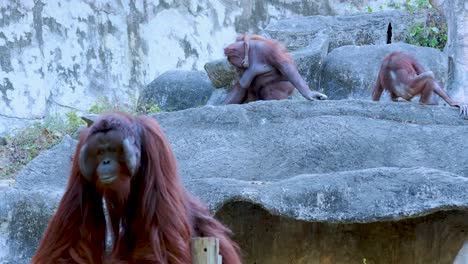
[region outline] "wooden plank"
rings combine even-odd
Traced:
[[[219,253],[219,239],[212,237],[196,237],[192,239],[192,264],[222,264],[222,259]]]

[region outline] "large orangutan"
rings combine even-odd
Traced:
[[[224,52],[228,60],[238,71],[239,75],[239,79],[229,93],[225,101],[226,104],[240,104],[258,100],[277,100],[286,99],[291,96],[295,88],[307,99],[312,100],[317,99],[322,100],[327,99],[326,95],[315,91],[311,91],[308,86],[299,73],[292,59],[281,44],[276,41],[256,35],[242,35],[237,37],[236,41],[225,48]]]
[[[82,133],[74,158],[70,179],[67,188],[55,214],[51,220],[31,263],[156,263],[187,264],[191,263],[191,238],[195,236],[208,237],[217,237],[220,242],[220,253],[225,264],[241,264],[238,246],[230,239],[231,231],[212,217],[206,207],[184,189],[178,176],[176,160],[168,141],[156,121],[148,117],[113,113],[101,117],[88,129]],[[103,209],[103,197],[108,209],[114,240],[113,248],[110,254],[105,253],[106,222]]]
[[[443,99],[451,106],[455,106],[460,108],[460,114],[464,115],[468,115],[468,105],[459,102],[455,102],[438,84],[432,71],[428,71],[411,55],[398,51],[391,53],[384,58],[380,68],[376,83],[373,89],[372,100],[379,101],[383,91],[387,89],[393,101],[398,101],[399,98],[409,101],[415,96],[420,95],[419,104],[437,105],[437,100],[433,97],[434,93]]]

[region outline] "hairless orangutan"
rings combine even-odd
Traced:
[[[36,253],[32,259],[31,264],[66,263],[87,263],[91,264],[112,263],[150,263],[191,264],[191,236],[219,238],[220,252],[224,264],[241,264],[238,246],[230,239],[231,231],[212,217],[207,207],[185,190],[178,175],[176,160],[169,143],[162,130],[154,119],[142,116],[138,117],[116,113],[103,116],[81,134],[74,158],[68,185],[55,214],[51,220]],[[109,212],[109,223],[114,237],[113,250],[108,255],[105,251],[106,223],[103,207],[103,197]]]
[[[239,73],[239,79],[229,93],[225,101],[226,104],[239,104],[246,103],[258,100],[277,100],[286,99],[291,95],[296,87],[305,99],[314,100],[314,99],[323,100],[327,99],[326,95],[315,91],[311,91],[308,86],[299,73],[291,57],[287,54],[286,50],[281,44],[276,41],[256,35],[242,35],[237,37],[236,41],[225,48],[224,52],[229,62],[236,67]]]
[[[441,87],[437,82],[433,71],[428,71],[413,57],[405,53],[397,51],[391,53],[384,58],[380,68],[376,83],[373,89],[372,100],[379,101],[383,91],[387,89],[393,101],[398,101],[398,97],[408,101],[415,96],[420,95],[419,103],[422,104],[434,105],[438,103],[433,96],[435,92],[439,96],[451,106],[459,107],[461,115],[468,116],[468,105],[453,100]]]

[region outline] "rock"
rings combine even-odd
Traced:
[[[187,71],[175,70],[166,72],[161,75],[148,85],[144,89],[139,99],[138,106],[139,109],[146,110],[156,105],[163,111],[176,111],[205,105],[214,89],[210,81],[204,72],[198,71]]]
[[[396,168],[381,167],[369,169],[319,174],[304,174],[296,176],[282,175],[281,179],[271,178],[266,174],[254,181],[231,178],[229,179],[205,177],[186,181],[186,186],[210,205],[216,212],[228,201],[243,201],[255,204],[261,204],[263,208],[278,215],[300,220],[326,222],[340,222],[349,223],[382,221],[422,215],[427,211],[446,209],[454,207],[461,209],[460,204],[468,204],[468,194],[462,190],[468,187],[468,178],[438,170],[420,167],[410,168]]]
[[[236,68],[229,63],[226,58],[222,58],[224,59],[220,59],[208,62],[204,66],[204,68],[207,73],[209,78],[214,86],[214,87],[219,88],[227,86],[233,85],[238,78],[237,75]]]
[[[368,4],[389,7],[383,0],[368,2],[328,0],[248,1],[201,0],[179,1],[134,1],[130,4],[113,0],[65,1],[43,4],[47,1],[32,1],[2,0],[0,6],[1,10],[0,67],[0,133],[10,133],[12,128],[23,128],[35,122],[52,108],[58,109],[63,114],[72,109],[87,109],[99,103],[101,97],[123,104],[133,102],[147,83],[168,69],[185,69],[202,70],[205,63],[216,58],[223,53],[223,49],[239,32],[259,32],[271,21],[293,16],[330,15],[364,11]]]
[[[466,238],[468,197],[468,165],[465,161],[468,149],[468,120],[459,118],[457,109],[441,106],[425,106],[409,103],[393,103],[352,100],[330,101],[299,101],[283,100],[256,102],[244,105],[210,106],[154,115],[167,135],[178,160],[181,175],[186,188],[207,203],[216,216],[233,229],[239,242],[244,247],[246,264],[264,259],[267,263],[299,263],[300,258],[310,263],[317,262],[318,256],[332,254],[336,263],[354,263],[352,257],[366,257],[370,260],[393,253],[398,263],[412,263],[415,258],[421,258],[426,263],[445,263],[445,259],[453,259]],[[67,137],[61,144],[37,157],[18,176],[15,185],[0,194],[0,263],[27,263],[33,253],[65,187],[76,142]],[[404,245],[410,245],[418,253],[405,255]],[[330,248],[338,239],[355,242],[336,245],[331,253]],[[396,247],[395,251],[388,252],[388,243]],[[271,248],[282,248],[272,253]],[[400,234],[403,229],[410,233]]]
[[[99,116],[98,114],[89,114],[81,116],[81,119],[85,121],[87,126],[89,127],[90,126],[94,123]]]
[[[34,253],[38,245],[44,231],[60,200],[69,177],[72,158],[77,142],[66,135],[61,143],[49,150],[40,154],[23,169],[17,176],[16,181],[12,188],[6,188],[0,194],[0,263],[29,263],[29,259]]]
[[[322,65],[328,53],[329,40],[327,35],[321,35],[316,38],[306,47],[302,49],[291,52],[298,70],[301,75],[308,84],[311,89],[318,89],[321,70]],[[298,93],[297,88],[294,92]]]
[[[14,187],[17,189],[26,190],[36,190],[40,189],[47,190],[53,189],[62,190],[68,181],[74,150],[76,146],[76,141],[69,136],[67,134],[63,139],[61,143],[47,151],[40,154],[18,173]]]
[[[14,184],[15,181],[11,179],[6,179],[8,180],[0,180],[0,193],[3,189],[4,190],[10,187]]]
[[[415,13],[397,10],[392,11],[334,16],[321,16],[297,17],[273,21],[267,26],[263,32],[266,36],[276,39],[285,44],[289,50],[296,50],[306,46],[318,35],[325,34],[329,36],[330,40],[329,50],[331,51],[338,47],[346,45],[359,45],[382,44],[387,43],[388,28],[390,23],[392,28],[391,32],[392,38],[392,42],[398,42],[404,40],[408,34],[407,30],[408,26],[418,21],[425,22],[427,15],[425,12]]]
[[[443,210],[419,217],[411,218],[402,217],[397,219],[367,223],[348,223],[312,222],[283,217],[262,208],[261,204],[253,204],[249,202],[241,202],[232,201],[217,212],[216,217],[229,226],[234,233],[244,256],[244,263],[269,263],[273,264],[294,263],[380,263],[384,264],[401,263],[427,263],[436,264],[452,262],[463,242],[467,237],[466,233],[468,213],[466,210]],[[340,204],[340,194],[347,192],[343,190],[328,197]],[[466,264],[462,258],[458,258],[456,264]],[[320,201],[323,197],[322,193],[318,193],[316,198]],[[360,190],[352,189],[348,192],[359,192]]]
[[[270,180],[306,173],[325,173],[386,166],[395,167],[417,167],[421,166],[438,169],[461,175],[468,175],[468,164],[462,160],[468,153],[468,142],[465,137],[468,132],[468,121],[459,117],[457,108],[441,106],[426,106],[415,103],[394,103],[353,100],[337,101],[300,101],[283,100],[278,102],[265,101],[252,103],[245,105],[230,105],[219,107],[205,107],[177,113],[162,113],[155,116],[165,131],[173,147],[180,163],[179,167],[183,177],[238,177],[243,180],[259,180],[266,176]],[[450,137],[450,145],[445,141]]]
[[[299,50],[294,51],[290,53],[294,60],[299,72],[311,89],[318,86],[321,66],[328,52],[328,37],[324,35],[319,36],[309,43],[309,45]],[[214,86],[218,88],[232,86],[238,79],[235,68],[225,59],[219,59],[221,60],[212,61],[205,64],[205,69]]]
[[[443,13],[447,21],[449,32],[445,50],[449,58],[449,72],[448,89],[455,100],[468,103],[468,66],[466,62],[468,54],[468,47],[466,44],[468,41],[468,27],[466,26],[468,13],[468,8],[466,0],[443,1],[441,0],[434,0],[430,2],[434,5]]]
[[[458,253],[453,263],[454,264],[464,264],[468,263],[468,239],[463,245],[463,246]]]
[[[206,105],[223,105],[225,100],[228,93],[229,88],[224,88],[226,89],[216,89],[212,94]]]
[[[320,85],[320,91],[328,95],[330,99],[343,99],[350,98],[370,100],[373,87],[376,81],[378,72],[383,58],[391,52],[396,51],[403,51],[412,55],[428,70],[433,71],[438,81],[444,86],[447,79],[447,56],[436,49],[411,45],[403,43],[397,43],[386,45],[352,46],[344,46],[336,49],[329,53],[323,64]],[[387,95],[386,100],[390,100]]]
[[[0,146],[3,146],[7,145],[7,141],[5,137],[1,137],[0,135]]]

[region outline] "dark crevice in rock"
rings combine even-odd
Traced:
[[[391,23],[388,24],[387,33],[387,39],[386,43],[389,44],[393,43],[392,42],[392,27]]]

